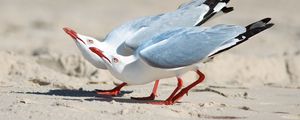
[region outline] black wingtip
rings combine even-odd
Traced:
[[[210,56],[210,57],[214,57],[213,56],[228,50],[246,41],[250,38],[261,32],[262,32],[274,26],[276,24],[272,23],[268,23],[271,21],[271,18],[266,18],[251,24],[246,27],[247,29],[247,31],[245,33],[241,34],[235,38],[239,40],[241,40],[234,45],[227,48],[221,50],[217,52]],[[255,27],[252,27],[253,26]]]
[[[221,0],[221,2],[225,2],[226,4],[230,2],[230,0]]]
[[[202,4],[205,4],[209,6],[210,8],[215,6],[217,2],[218,4],[218,1],[216,0],[207,0]]]
[[[233,11],[234,9],[234,7],[225,7],[220,10],[224,13],[228,13]]]
[[[262,19],[261,21],[265,23],[267,23],[271,21],[273,19],[269,17],[266,18]]]
[[[220,11],[214,11],[214,8],[220,3],[226,3],[226,4],[231,0],[206,0],[203,4],[207,5],[208,7],[209,5],[210,10],[205,14],[203,20],[195,25],[195,26],[199,26],[203,24],[211,18],[218,12]],[[233,11],[235,9],[232,7],[225,7],[227,6],[224,7],[220,10],[224,13],[228,13]]]
[[[266,27],[267,29],[272,27],[276,24],[272,23],[270,23],[266,25]]]
[[[247,40],[253,36],[272,27],[276,24],[272,23],[268,23],[271,21],[271,18],[266,18],[262,20],[249,25],[245,28],[247,28],[247,32],[246,32],[242,34],[238,37],[237,38],[241,39],[239,40],[244,39],[243,41]],[[263,24],[260,23],[263,22]],[[246,38],[243,38],[244,37]]]
[[[230,0],[206,0],[203,4],[209,5],[209,6],[217,4],[221,2],[225,2],[226,4],[230,2]]]
[[[254,26],[254,28],[259,27],[264,27],[269,24],[269,22],[273,19],[269,17],[268,17],[266,18],[265,18],[259,21],[253,23],[247,26],[246,27],[247,30],[253,29]],[[273,23],[272,27],[274,25]]]

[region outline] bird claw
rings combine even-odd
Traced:
[[[124,83],[121,84],[110,90],[97,90],[96,88],[96,94],[103,95],[112,96],[116,96],[120,94],[121,92],[121,88],[125,86],[126,85],[128,84],[124,82]]]

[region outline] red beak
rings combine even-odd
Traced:
[[[73,30],[69,28],[66,27],[62,29],[64,30],[64,31],[74,39],[78,38],[77,33]]]
[[[103,58],[110,62],[111,64],[111,61],[102,53],[104,52],[95,47],[90,47],[89,49],[96,54],[101,58]]]
[[[83,43],[86,44],[83,40],[78,37],[77,32],[76,32],[73,30],[67,27],[63,28],[63,30],[75,40],[79,40]]]

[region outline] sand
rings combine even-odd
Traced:
[[[217,57],[211,62],[206,64],[201,70],[205,73],[207,78],[205,82],[195,88],[177,104],[170,106],[160,106],[146,104],[150,101],[140,101],[130,100],[131,96],[147,96],[151,91],[153,84],[138,86],[126,86],[120,96],[112,97],[96,95],[92,90],[97,89],[106,89],[113,88],[118,81],[109,72],[97,69],[84,59],[72,40],[61,29],[66,26],[76,29],[80,33],[96,37],[101,39],[114,28],[125,22],[142,16],[153,15],[173,10],[179,5],[189,0],[170,0],[166,1],[156,0],[92,0],[88,1],[60,0],[47,1],[41,0],[24,1],[20,0],[0,0],[0,107],[0,120],[40,119],[51,120],[57,119],[66,120],[87,119],[91,120],[124,119],[136,120],[141,119],[173,119],[247,119],[251,120],[262,119],[278,119],[296,120],[300,118],[300,25],[297,5],[300,1],[294,0],[245,0],[233,1],[230,5],[235,7],[235,12],[217,18],[204,25],[209,26],[222,23],[245,25],[266,17],[272,17],[275,27],[254,37],[249,41]],[[166,99],[176,86],[176,78],[161,80],[157,101]],[[184,86],[196,79],[195,73],[190,72],[184,76]],[[218,91],[222,94],[204,91],[208,89]]]

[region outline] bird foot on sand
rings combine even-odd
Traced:
[[[166,101],[153,102],[149,102],[148,104],[157,105],[172,105],[176,103],[176,102],[170,100],[166,100]]]
[[[116,90],[112,89],[114,90],[96,90],[96,94],[101,95],[114,96],[116,96],[120,94],[122,92],[120,90]]]

